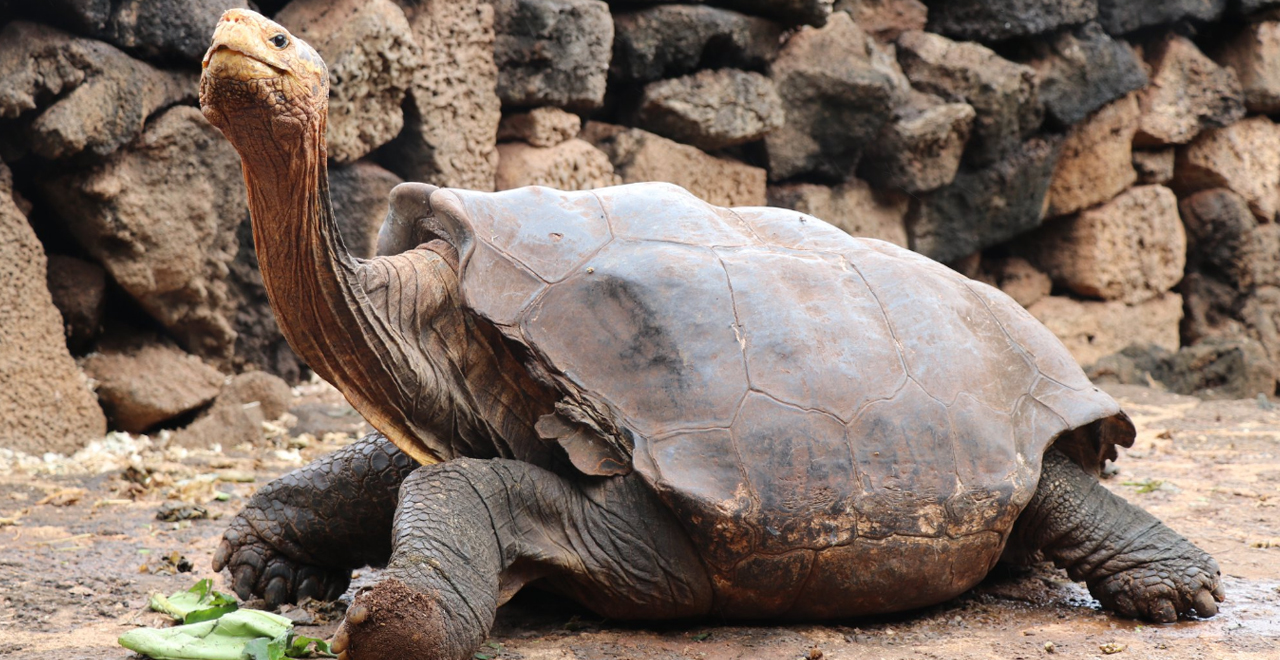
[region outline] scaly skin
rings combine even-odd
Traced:
[[[412,658],[467,659],[488,635],[498,606],[526,584],[535,580],[578,601],[608,618],[653,620],[705,616],[712,608],[712,588],[700,559],[679,523],[636,475],[578,484],[521,461],[461,459],[424,467],[405,480],[396,516],[393,552],[382,582],[357,595],[333,644],[342,659],[374,660]]]
[[[1040,550],[1060,568],[1065,568],[1072,579],[1086,582],[1090,591],[1104,606],[1126,616],[1157,622],[1172,622],[1185,615],[1214,616],[1224,595],[1216,560],[1151,515],[1114,494],[1055,449],[1046,453],[1038,490],[1018,520],[1010,542],[1027,551]]]
[[[357,262],[343,248],[328,195],[324,136],[328,77],[316,51],[254,11],[232,10],[223,15],[206,59],[200,98],[206,117],[225,134],[242,156],[259,260],[272,306],[288,341],[321,376],[336,385],[359,412],[401,449],[399,453],[382,440],[369,440],[272,483],[232,522],[214,564],[231,572],[236,592],[263,595],[273,604],[312,594],[331,598],[345,590],[352,567],[389,562],[385,580],[357,597],[334,643],[351,660],[421,657],[466,659],[490,629],[496,607],[528,581],[537,580],[613,618],[668,618],[706,615],[714,604],[709,578],[680,522],[636,476],[569,480],[554,472],[556,459],[533,431],[539,416],[550,411],[556,395],[534,382],[493,329],[467,317],[460,308],[455,254],[428,246],[397,256]],[[1041,486],[1015,530],[1015,540],[1050,556],[1118,612],[1160,621],[1186,614],[1212,615],[1222,594],[1213,560],[1165,526],[1111,494],[1067,459],[1052,451],[1046,458]],[[474,456],[414,470],[406,455],[422,463]]]
[[[334,600],[347,590],[352,570],[368,565],[384,566],[391,554],[391,531],[401,483],[419,465],[380,434],[373,434],[279,478],[256,492],[246,507],[232,520],[214,557],[214,570],[230,569],[233,589],[243,599],[260,594],[270,607],[310,598]]]

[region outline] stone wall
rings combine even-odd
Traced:
[[[255,6],[316,46],[330,66],[333,80],[328,140],[334,201],[347,243],[359,256],[370,256],[390,188],[403,179],[485,190],[536,184],[575,189],[651,180],[673,181],[717,205],[781,205],[816,215],[847,231],[907,246],[1007,292],[1050,327],[1095,377],[1164,384],[1174,390],[1224,396],[1273,395],[1280,370],[1280,129],[1268,115],[1280,112],[1280,0],[762,0],[684,4],[582,0],[129,0],[47,0],[41,3],[0,2],[0,160],[1,216],[17,239],[0,243],[0,258],[11,265],[0,316],[0,383],[10,383],[0,407],[6,422],[0,448],[66,451],[109,426],[134,432],[172,428],[221,410],[218,397],[242,396],[228,375],[263,371],[296,383],[308,373],[281,337],[269,310],[254,255],[237,155],[195,108],[199,60],[222,9]],[[45,270],[47,290],[30,273]]]

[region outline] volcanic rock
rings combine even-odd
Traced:
[[[1049,193],[1049,217],[1065,215],[1108,201],[1131,186],[1138,178],[1133,164],[1132,143],[1140,115],[1139,105],[1135,96],[1130,95],[1112,103],[1094,113],[1088,120],[1073,127],[1064,141]]]
[[[592,122],[584,128],[582,137],[593,144],[607,155],[624,183],[663,181],[682,186],[695,195],[713,204],[727,207],[764,205],[766,198],[766,171],[731,159],[713,157],[692,146],[681,144],[642,130]]]
[[[1175,169],[1176,149],[1171,147],[1170,148],[1151,150],[1136,150],[1132,151],[1133,161],[1133,166],[1138,176],[1138,183],[1143,185],[1158,184],[1167,184],[1174,178]]]
[[[65,331],[67,346],[74,354],[82,353],[98,335],[101,329],[106,303],[106,272],[99,265],[69,256],[50,254],[48,258],[47,284],[54,304],[61,314]]]
[[[387,215],[389,207],[389,196],[392,189],[403,181],[392,173],[372,163],[361,161],[345,166],[336,166],[329,169],[329,184],[334,213],[345,245],[351,254],[359,258],[372,258],[376,252],[378,234]]]
[[[713,151],[757,140],[782,126],[784,122],[782,103],[772,81],[760,74],[733,69],[702,70],[689,76],[650,83],[644,89],[636,119],[637,126],[655,133],[709,151]]]
[[[849,13],[857,24],[866,32],[878,39],[888,42],[896,40],[902,33],[914,30],[924,30],[927,24],[928,8],[919,0],[838,0],[835,6],[836,11],[843,11]]]
[[[968,171],[962,169],[951,184],[920,196],[908,221],[912,249],[940,261],[949,262],[1002,242],[1039,225],[1044,218],[1047,193],[1058,156],[1059,142],[1041,138],[1033,138],[1002,160],[983,169]]]
[[[1039,127],[1043,118],[1043,108],[1039,98],[1035,69],[1002,58],[986,47],[972,43],[957,43],[939,35],[923,32],[907,32],[898,41],[898,60],[913,86],[919,90],[939,96],[949,102],[970,104],[977,113],[966,156],[976,165],[988,164],[1017,149],[1023,140]]]
[[[584,140],[574,138],[551,147],[537,147],[521,142],[502,143],[498,145],[499,159],[496,181],[497,189],[502,190],[534,185],[547,186],[563,190],[584,190],[615,185],[621,183],[608,156]]]
[[[1037,71],[1039,78],[1039,95],[1048,116],[1063,126],[1074,125],[1105,105],[1147,85],[1148,79],[1143,63],[1133,48],[1123,41],[1114,40],[1095,23],[1063,31],[1050,40],[1032,40],[1032,57],[1026,63]]]
[[[1233,190],[1245,198],[1254,214],[1264,221],[1275,219],[1280,202],[1280,127],[1264,116],[1255,116],[1220,129],[1206,130],[1191,144],[1177,152],[1173,188],[1184,194],[1209,188],[1224,187]]]
[[[520,113],[504,117],[498,128],[497,140],[520,140],[537,147],[552,147],[577,136],[581,129],[581,120],[579,116],[554,107],[541,107],[525,113]]]
[[[1150,85],[1139,95],[1143,114],[1134,145],[1147,147],[1189,143],[1202,129],[1229,125],[1244,117],[1243,91],[1234,71],[1216,64],[1202,53],[1190,40],[1180,36],[1170,36],[1148,49],[1146,59],[1152,71]]]
[[[235,337],[231,318],[236,304],[229,299],[225,282],[229,263],[236,257],[236,227],[246,218],[245,192],[238,153],[195,107],[177,106],[148,123],[146,131],[133,143],[93,166],[41,182],[43,196],[81,247],[108,270],[113,279],[190,351],[219,364],[230,358]]]
[[[1125,34],[1143,28],[1173,23],[1185,19],[1195,19],[1201,21],[1214,21],[1225,11],[1228,0],[1097,0],[1099,21],[1108,32],[1115,35]]]
[[[379,152],[378,161],[405,180],[426,182],[443,187],[455,187],[486,191],[493,190],[495,169],[497,165],[496,132],[501,116],[501,103],[496,93],[498,72],[494,59],[494,14],[492,5],[485,0],[429,0],[411,6],[408,16],[414,39],[421,49],[422,64],[416,71],[405,102],[405,127],[398,137]]]
[[[154,341],[148,341],[141,344],[92,354],[83,359],[82,365],[87,375],[97,381],[98,397],[114,428],[132,433],[142,433],[210,402],[217,396],[225,378],[219,371],[170,344]]]
[[[864,149],[892,116],[893,109],[904,94],[895,69],[875,43],[844,13],[836,13],[823,29],[804,28],[790,38],[769,70],[785,109],[785,125],[769,134],[765,141],[771,179],[781,180],[809,172],[842,181],[853,173]]]
[[[1178,213],[1177,199],[1171,190],[1160,186],[1140,186],[1127,191],[1108,203],[1075,216],[1047,223],[1018,246],[1036,266],[1048,273],[1055,281],[1080,295],[1135,304],[1154,298],[1169,290],[1181,280],[1186,262],[1187,238]]]
[[[1234,70],[1243,88],[1245,104],[1248,111],[1261,114],[1274,114],[1280,111],[1280,21],[1259,21],[1249,23],[1243,30],[1224,46],[1215,59],[1221,64]]]
[[[913,193],[933,190],[952,182],[958,170],[976,116],[973,107],[965,103],[945,103],[936,96],[911,91],[908,95],[912,100],[898,107],[893,120],[883,127],[880,134],[867,149],[858,169],[858,174],[878,187],[895,189]]]
[[[145,58],[162,59],[178,58],[191,62],[199,62],[208,48],[210,36],[223,12],[233,8],[249,9],[252,4],[244,0],[49,0],[43,3],[51,14],[77,32],[105,41]]]
[[[782,29],[780,25],[766,19],[729,10],[701,5],[684,5],[672,4],[614,14],[615,34],[609,77],[624,82],[645,82],[688,74],[701,67],[719,68],[762,69],[777,56]]]
[[[327,131],[328,157],[340,163],[352,162],[394,138],[404,126],[402,106],[406,92],[420,63],[420,51],[413,38],[409,24],[402,10],[390,0],[293,0],[274,19],[315,48],[325,61],[329,73],[330,87]]]
[[[852,235],[883,240],[904,247],[908,244],[905,221],[911,199],[899,193],[875,190],[864,181],[853,179],[839,186],[833,187],[811,184],[785,184],[768,187],[768,205],[791,209],[817,217]]]
[[[929,29],[958,39],[988,41],[998,41],[1014,37],[1037,35],[1065,26],[1083,23],[1095,19],[1098,11],[1098,0],[924,0],[929,10]]]
[[[30,125],[28,138],[33,152],[47,159],[57,159],[86,151],[99,156],[107,155],[137,136],[152,113],[174,103],[195,98],[198,83],[194,74],[161,71],[104,43],[76,37],[44,25],[15,21],[0,30],[0,118],[12,118],[36,110],[40,111]]]
[[[1029,307],[1028,311],[1040,321],[1061,340],[1079,364],[1089,365],[1134,343],[1151,343],[1170,351],[1177,351],[1180,345],[1179,324],[1183,312],[1181,296],[1175,293],[1167,293],[1134,306],[1117,301],[1082,301],[1060,296],[1047,296]]]
[[[46,260],[43,247],[10,194],[8,168],[0,162],[0,283],[0,337],[0,403],[0,447],[38,455],[48,452],[70,454],[91,440],[99,438],[106,432],[106,422],[86,379],[69,354],[64,337],[63,322],[46,286]]]
[[[551,105],[573,109],[594,109],[603,104],[614,31],[608,5],[598,0],[494,0],[496,38],[494,56],[499,71],[497,91],[504,105],[517,107]]]

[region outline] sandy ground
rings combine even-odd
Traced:
[[[502,609],[492,639],[476,658],[547,660],[647,658],[973,659],[982,658],[1280,658],[1280,409],[1257,401],[1207,402],[1139,388],[1113,388],[1141,429],[1135,448],[1124,452],[1107,487],[1150,510],[1214,555],[1221,564],[1229,597],[1218,618],[1167,625],[1144,625],[1102,612],[1084,589],[1050,567],[1001,571],[960,599],[908,615],[816,625],[719,625],[712,623],[648,626],[608,622],[552,596],[529,591]],[[164,625],[165,619],[145,608],[149,593],[183,590],[203,576],[225,583],[208,568],[226,517],[233,516],[256,486],[350,440],[363,424],[333,393],[313,386],[299,400],[295,427],[266,433],[260,444],[201,451],[167,447],[164,440],[115,436],[74,457],[44,459],[0,453],[0,657],[107,660],[132,657],[114,641],[123,632],[140,625]],[[162,504],[203,506],[210,518],[172,522],[156,520]],[[320,624],[299,627],[304,634],[328,637],[337,623],[299,609],[294,615]],[[362,571],[352,588],[376,579],[375,571]]]

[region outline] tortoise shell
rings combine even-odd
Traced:
[[[1133,429],[1113,398],[1093,387],[1059,340],[1009,297],[913,252],[882,241],[855,238],[809,215],[775,208],[718,208],[673,185],[650,182],[575,193],[536,187],[493,193],[443,189],[429,193],[434,217],[458,249],[463,303],[527,350],[530,370],[563,393],[559,426],[578,427],[577,442],[638,472],[682,519],[722,587],[750,591],[785,583],[778,572],[815,572],[826,550],[859,546],[858,554],[937,546],[974,547],[938,569],[967,588],[993,565],[1015,519],[1035,491],[1043,452],[1062,434],[1091,426],[1108,431],[1086,433],[1084,453],[1104,458],[1113,443],[1132,443]],[[775,613],[822,616],[821,606],[792,605]]]

